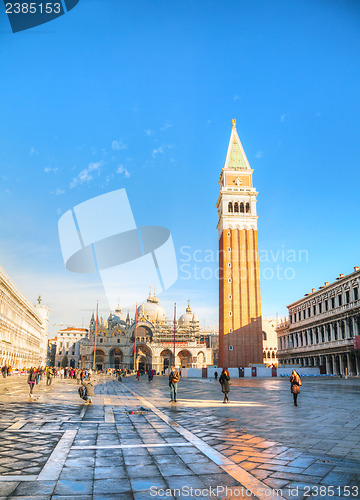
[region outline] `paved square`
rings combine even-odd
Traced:
[[[182,379],[179,384],[178,404],[169,403],[167,377],[156,377],[151,383],[144,376],[138,383],[132,376],[119,383],[109,376],[100,376],[93,405],[84,406],[78,396],[76,381],[55,379],[51,388],[41,383],[35,387],[36,399],[30,400],[25,377],[12,377],[0,381],[0,499],[91,499],[214,498],[360,498],[360,380],[305,378],[298,407],[293,407],[287,379],[245,379],[233,380],[230,394],[231,404],[223,405],[220,384],[210,379]]]

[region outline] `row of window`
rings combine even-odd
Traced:
[[[341,294],[314,305],[296,313],[290,314],[290,323],[294,323],[310,317],[335,308],[359,299],[359,290],[357,287],[353,289],[353,298],[351,301],[351,295],[350,290],[345,291],[344,301],[343,299],[343,295]]]
[[[346,325],[344,319],[338,323],[333,323],[333,332],[331,336],[330,324],[315,328],[315,331],[310,330],[296,334],[292,334],[285,337],[280,337],[280,348],[283,349],[291,348],[309,345],[316,345],[320,343],[328,342],[334,340],[343,340],[346,338],[352,338],[355,333],[352,318],[347,323],[347,335],[346,332]],[[354,318],[357,323],[357,328],[359,331],[360,323],[360,316]]]
[[[248,201],[246,204],[243,202],[240,203],[236,202],[233,205],[233,202],[229,202],[228,205],[228,212],[231,213],[250,213],[251,211],[250,204]]]

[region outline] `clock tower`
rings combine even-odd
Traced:
[[[231,134],[225,162],[219,178],[220,190],[217,206],[219,219],[217,227],[219,235],[219,366],[224,367],[244,367],[251,363],[262,363],[262,331],[260,285],[258,248],[256,202],[258,194],[252,184],[252,170],[247,159],[236,129],[236,120],[233,120]]]

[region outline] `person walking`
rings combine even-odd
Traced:
[[[215,371],[214,374],[215,381],[217,381],[218,377],[218,373],[219,372]]]
[[[300,395],[300,386],[302,385],[300,376],[299,375],[296,371],[297,370],[293,370],[291,376],[290,375],[291,393],[293,394],[294,406],[297,406],[297,399],[299,393]]]
[[[230,391],[230,376],[227,368],[223,368],[222,372],[219,379],[219,383],[221,384],[222,391],[224,394],[224,399],[223,403],[229,403],[230,401],[228,395]]]
[[[28,382],[30,389],[29,397],[32,398],[33,396],[33,389],[37,379],[37,374],[33,368],[31,366],[28,377]]]
[[[52,368],[51,367],[47,367],[46,370],[47,381],[46,382],[46,386],[50,386],[52,382],[53,372]]]
[[[5,364],[1,369],[3,378],[6,378],[8,374],[8,368]]]
[[[76,370],[76,380],[78,385],[80,385],[81,381],[81,371],[78,367]]]
[[[92,404],[92,400],[95,395],[94,389],[96,382],[95,380],[90,377],[89,377],[88,381],[83,380],[82,383],[86,390],[86,394],[85,399],[86,400],[85,404]]]
[[[177,402],[177,385],[180,379],[180,375],[176,368],[173,366],[171,366],[171,371],[169,375],[169,379],[170,395],[171,398],[169,402]]]
[[[140,370],[137,370],[136,377],[138,382],[140,379]]]

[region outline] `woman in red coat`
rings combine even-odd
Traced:
[[[300,376],[299,375],[294,369],[290,377],[291,388],[291,392],[293,395],[294,402],[294,406],[297,406],[297,397],[300,392],[300,386],[302,385]]]

